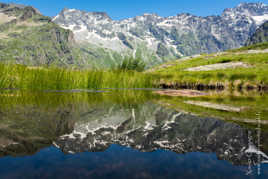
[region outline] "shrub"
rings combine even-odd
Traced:
[[[145,63],[139,58],[127,57],[122,61],[122,63],[117,66],[116,69],[118,70],[129,71],[129,70],[141,72],[145,70],[145,65],[146,67]]]

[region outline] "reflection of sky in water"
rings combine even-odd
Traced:
[[[24,178],[106,178],[175,178],[247,178],[245,175],[247,167],[240,167],[231,165],[228,161],[221,161],[217,159],[215,154],[201,153],[176,154],[172,152],[160,150],[154,152],[144,153],[129,148],[112,145],[109,149],[104,152],[86,152],[73,155],[69,154],[68,155],[64,154],[59,150],[53,147],[47,148],[32,156],[24,157],[5,157],[0,159],[0,171],[1,179]],[[261,166],[261,176],[257,177],[256,172],[256,168],[253,169],[254,175],[248,178],[268,178],[268,164]]]

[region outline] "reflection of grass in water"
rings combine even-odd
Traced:
[[[223,96],[221,93],[212,95],[210,96],[193,98],[181,97],[169,97],[159,96],[150,92],[152,91],[128,90],[103,90],[107,92],[79,92],[75,93],[61,92],[40,92],[18,91],[4,91],[0,92],[0,109],[5,109],[9,108],[11,109],[16,106],[35,106],[49,109],[50,108],[64,107],[69,105],[76,106],[76,108],[90,108],[90,106],[95,106],[101,104],[105,104],[109,105],[116,104],[126,108],[134,108],[139,105],[153,100],[162,103],[170,104],[175,107],[188,111],[203,115],[204,116],[218,116],[228,120],[232,118],[251,119],[255,119],[257,111],[262,113],[262,120],[268,119],[268,95],[264,94],[265,95],[244,94],[241,96],[237,96],[225,94]],[[235,107],[240,107],[244,108],[242,112],[229,112],[206,108],[184,103],[184,102],[189,100],[194,101],[205,101],[211,103],[222,104]]]
[[[74,122],[79,119],[81,114],[87,112],[96,107],[104,108],[115,105],[124,108],[138,108],[139,105],[148,102],[152,97],[152,93],[149,91],[137,91],[129,90],[111,91],[107,90],[108,92],[100,93],[91,92],[93,93],[81,92],[77,93],[49,92],[50,93],[42,92],[16,91],[0,91],[0,126],[8,126],[9,130],[11,128],[17,132],[28,133],[23,136],[33,136],[31,135],[46,136],[48,139],[56,133],[63,134],[64,129]]]
[[[268,94],[260,95],[262,94],[256,95],[251,95],[247,96],[247,95],[238,96],[226,95],[219,94],[210,96],[194,98],[178,97],[163,97],[160,101],[168,106],[197,114],[203,116],[219,117],[226,120],[230,120],[235,118],[240,119],[249,119],[256,120],[256,113],[261,112],[261,120],[268,120]],[[230,112],[218,110],[210,108],[202,107],[185,103],[185,101],[201,101],[208,102],[214,104],[219,104],[231,106],[236,107],[243,108],[241,112]]]
[[[0,105],[1,109],[6,108],[11,108],[15,106],[25,106],[29,105],[33,106],[53,108],[58,107],[71,105],[87,104],[87,106],[96,105],[101,103],[114,104],[118,104],[126,106],[134,106],[139,104],[144,103],[151,99],[152,99],[153,95],[151,91],[131,90],[103,90],[106,92],[77,92],[73,93],[69,92],[46,92],[14,91],[0,91]],[[156,98],[156,95],[153,96]]]
[[[0,64],[0,89],[7,88],[30,89],[34,90],[51,89],[86,89],[109,88],[148,88],[153,87],[153,80],[152,76],[148,74],[131,71],[105,71],[83,70],[75,70],[51,67],[47,68],[40,67],[38,68],[30,68],[25,66],[19,65],[14,65]]]

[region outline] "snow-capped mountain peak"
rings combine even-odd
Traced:
[[[185,13],[179,14],[175,16],[165,17],[161,17],[156,14],[145,14],[131,18],[120,20],[112,20],[105,12],[88,12],[72,9],[65,9],[52,20],[65,29],[69,29],[74,32],[76,41],[85,44],[85,43],[100,49],[110,50],[112,54],[116,53],[125,54],[136,56],[138,55],[147,60],[151,60],[152,64],[160,63],[164,60],[176,59],[180,56],[186,56],[195,54],[215,52],[242,46],[261,24],[268,20],[268,5],[261,3],[240,3],[237,7],[225,9],[221,16],[216,16],[200,17]],[[94,49],[90,50],[94,53]]]

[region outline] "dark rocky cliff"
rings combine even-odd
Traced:
[[[247,47],[249,45],[251,45],[259,43],[263,43],[268,42],[268,21],[266,22],[259,27],[254,34],[250,37],[246,43]]]

